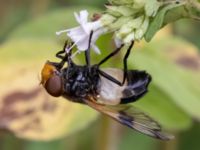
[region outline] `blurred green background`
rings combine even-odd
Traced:
[[[153,77],[153,82],[146,97],[135,103],[135,105],[154,118],[169,132],[173,133],[177,137],[173,140],[168,142],[163,142],[146,136],[124,127],[104,116],[100,116],[94,111],[84,106],[67,102],[63,98],[56,99],[46,95],[45,91],[39,87],[39,75],[42,67],[46,60],[55,60],[54,55],[57,51],[61,49],[66,37],[65,35],[57,37],[54,32],[67,28],[73,27],[77,24],[72,13],[84,9],[88,9],[91,14],[95,12],[101,12],[104,8],[105,0],[59,0],[55,1],[51,0],[9,0],[7,1],[0,1],[0,64],[1,71],[0,78],[0,89],[1,93],[0,98],[0,150],[105,150],[186,150],[190,149],[195,150],[200,150],[200,127],[199,123],[200,117],[200,60],[199,51],[200,47],[199,36],[199,22],[190,20],[181,20],[167,27],[162,31],[149,43],[142,42],[137,44],[133,51],[129,60],[129,68],[134,69],[147,70]],[[111,35],[106,35],[96,42],[104,54],[99,56],[92,54],[95,63],[108,53],[114,47],[111,41]],[[121,67],[118,57],[120,60],[123,53],[104,66]],[[82,63],[82,56],[80,55],[76,61]]]

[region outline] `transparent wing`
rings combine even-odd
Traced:
[[[162,132],[159,124],[148,116],[140,111],[134,107],[129,105],[123,105],[111,106],[98,104],[93,101],[92,98],[88,98],[90,99],[84,100],[86,104],[100,112],[109,116],[120,123],[138,131],[145,134],[150,136],[156,138],[163,140],[169,140],[173,138],[173,136]]]

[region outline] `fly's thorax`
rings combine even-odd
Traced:
[[[98,73],[96,69],[92,67],[90,68],[86,66],[74,66],[71,68],[66,68],[62,70],[61,75],[62,73],[63,83],[64,89],[63,96],[68,97],[72,97],[76,99],[85,97],[88,95],[93,95],[97,94],[97,89],[99,78],[99,77]]]

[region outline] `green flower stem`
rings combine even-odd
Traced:
[[[161,141],[160,143],[160,147],[157,149],[161,150],[159,149],[164,150],[177,150],[178,149],[179,141],[178,135],[176,135],[174,139],[167,142],[165,141]]]
[[[100,124],[99,129],[97,133],[97,140],[96,149],[99,150],[116,150],[118,149],[118,145],[121,135],[120,129],[120,125],[112,120],[106,116],[102,115],[100,119]]]

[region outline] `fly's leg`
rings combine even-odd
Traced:
[[[65,63],[69,61],[69,57],[71,56],[71,51],[68,53],[66,53],[66,49],[67,47],[71,47],[73,44],[74,43],[68,44],[68,41],[66,41],[62,50],[56,53],[56,57],[61,59],[61,62],[59,63],[52,63],[59,69],[61,69],[64,65]],[[65,55],[61,55],[64,54],[65,53]]]
[[[99,69],[98,71],[100,75],[106,78],[116,84],[120,86],[123,86],[121,82],[116,79],[103,71]]]
[[[67,51],[65,51],[66,47],[68,47],[68,41],[66,41],[62,50],[56,53],[56,57],[62,59],[60,60],[64,59],[65,56],[61,55],[63,54]]]
[[[90,53],[91,43],[93,32],[92,30],[89,37],[88,47],[86,51],[85,52],[85,58],[86,64],[89,68],[90,64],[91,66],[90,61]]]
[[[122,45],[111,53],[102,60],[99,62],[97,66],[99,66],[106,62],[106,61],[115,55],[121,50],[124,45],[122,43]]]
[[[122,82],[119,81],[114,78],[106,73],[100,70],[99,71],[100,74],[106,78],[120,86],[123,86],[127,77],[127,70],[128,72],[127,61],[128,57],[130,54],[132,48],[134,44],[134,42],[133,40],[128,48],[126,53],[123,59],[124,70],[123,73],[123,78]],[[97,67],[98,65],[98,67],[104,63],[109,59],[118,53],[124,45],[121,45],[120,47],[115,50],[111,53],[98,63]]]
[[[122,85],[124,84],[127,77],[127,73],[128,69],[127,60],[130,54],[132,48],[134,44],[134,42],[133,40],[128,48],[123,60],[124,69],[123,73],[124,72],[123,78]]]
[[[124,45],[122,43],[122,45],[107,56],[97,64],[98,69],[99,67],[99,66],[106,62],[108,60],[115,55],[121,50]],[[123,84],[119,81],[113,77],[103,71],[99,69],[98,70],[100,75],[101,75],[114,83],[115,83],[120,86],[123,86]]]

